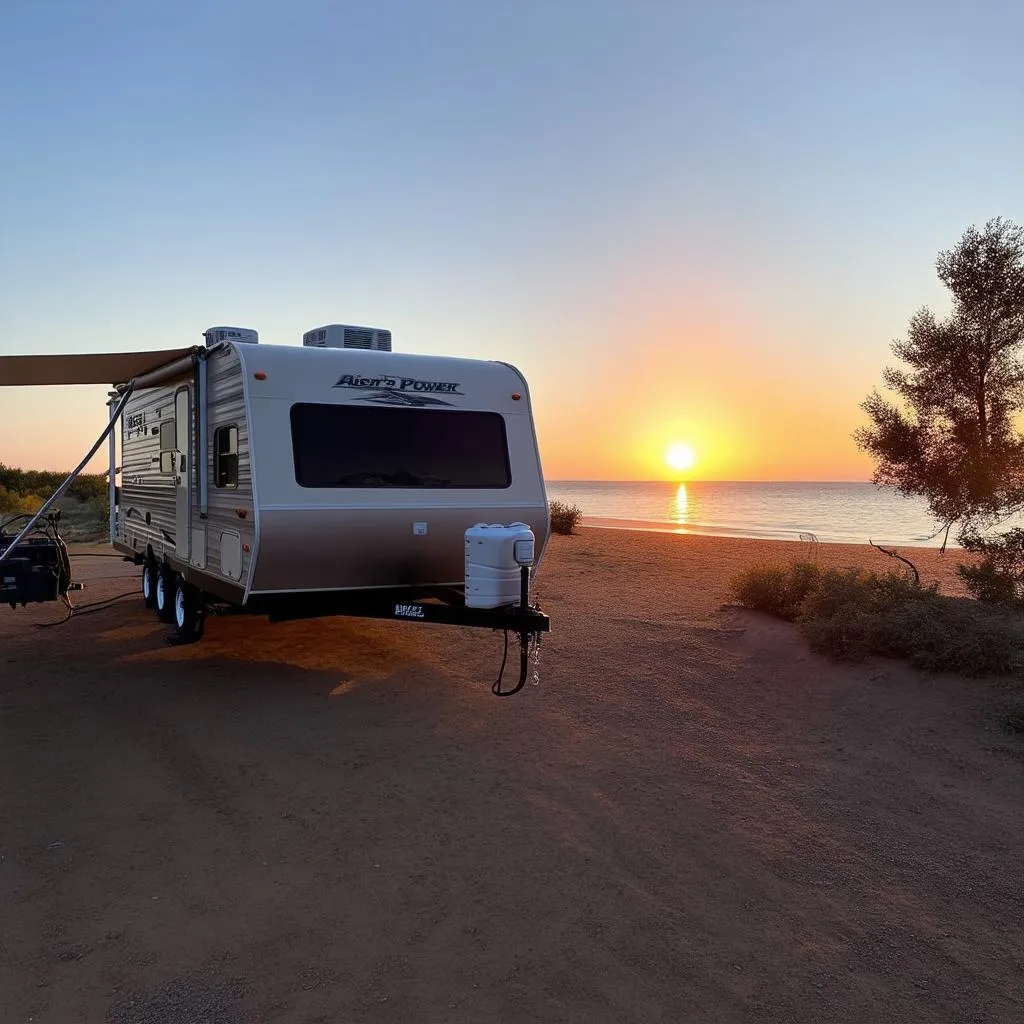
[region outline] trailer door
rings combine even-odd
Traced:
[[[180,559],[187,560],[190,554],[191,517],[191,502],[190,481],[192,473],[192,426],[189,388],[181,388],[175,394],[175,449],[176,527],[175,534],[176,554]]]

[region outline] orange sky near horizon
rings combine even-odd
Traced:
[[[766,347],[762,358],[719,335],[712,344],[662,344],[637,353],[601,346],[587,360],[571,347],[537,370],[520,363],[529,380],[545,475],[549,480],[638,480],[853,481],[870,479],[872,466],[850,437],[863,418],[858,406],[873,382],[868,377],[836,379],[826,388],[809,384],[806,371],[797,376]],[[0,388],[0,422],[6,429],[0,449],[0,462],[25,468],[64,470],[75,465],[104,426],[106,388],[92,386],[26,389]],[[692,445],[697,464],[682,473],[666,463],[666,451],[675,443]],[[106,469],[105,446],[89,466],[93,472]]]

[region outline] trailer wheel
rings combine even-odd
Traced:
[[[142,580],[142,592],[144,600],[144,607],[151,610],[156,608],[157,566],[151,559],[143,563]]]
[[[179,576],[174,587],[174,622],[179,640],[183,642],[193,642],[202,638],[205,622],[205,609],[199,591]]]
[[[159,565],[156,574],[155,607],[158,618],[164,622],[172,622],[174,618],[173,604],[174,584],[174,576],[171,570],[165,565]]]

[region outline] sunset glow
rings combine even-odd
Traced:
[[[886,11],[886,32],[862,5],[675,4],[443,5],[366,5],[355,21],[343,4],[305,4],[300,18],[259,0],[247,7],[245,38],[228,10],[210,14],[201,31],[168,30],[161,7],[134,4],[130,18],[76,4],[52,24],[39,4],[14,5],[4,25],[8,59],[0,68],[17,108],[5,123],[10,203],[0,254],[0,355],[179,349],[216,323],[252,326],[264,343],[300,345],[304,331],[325,323],[371,324],[392,330],[395,352],[512,362],[526,379],[545,476],[550,480],[736,481],[868,481],[875,467],[852,437],[865,420],[861,405],[891,361],[890,345],[922,304],[944,316],[949,295],[934,275],[934,257],[970,224],[1019,209],[1024,132],[992,128],[1020,124],[1020,90],[995,81],[1014,61],[1024,14],[1004,3],[1004,31],[962,4],[955,19]],[[65,471],[76,464],[107,423],[106,387],[0,388],[0,463]],[[194,67],[215,68],[237,47],[262,55],[195,83]],[[607,73],[625,54],[645,56],[628,77]],[[226,148],[246,159],[197,163],[194,154]],[[378,159],[352,160],[353,138],[361,138]],[[336,41],[346,40],[346,75],[336,76]],[[388,88],[350,87],[375,81],[382,63],[389,68]],[[197,231],[230,245],[196,245]],[[89,468],[103,471],[104,448]]]

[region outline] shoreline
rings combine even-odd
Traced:
[[[553,534],[551,544],[565,557],[576,551],[602,551],[602,564],[626,567],[620,573],[643,576],[643,589],[647,602],[670,604],[677,612],[700,620],[732,600],[732,581],[742,572],[753,566],[787,566],[796,561],[810,561],[826,569],[910,572],[906,566],[869,544],[821,542],[813,545],[790,540],[675,533],[669,531],[622,529],[591,525],[572,536]],[[975,561],[976,557],[958,549],[892,547],[915,565],[923,585],[938,583],[942,593],[952,596],[968,596],[957,566]],[[594,561],[586,559],[579,565],[585,572],[593,571]],[[546,567],[541,569],[545,587],[551,575]]]
[[[857,547],[871,547],[870,540],[848,538],[839,540],[824,536],[819,536],[808,530],[804,538],[799,534],[787,536],[765,533],[761,534],[741,529],[725,527],[705,527],[690,525],[683,526],[671,523],[636,519],[622,519],[611,517],[583,516],[578,528],[600,529],[699,537],[714,537],[729,540],[739,540],[806,545],[821,545]],[[941,546],[938,541],[932,542],[883,539],[877,542],[887,547],[908,548],[938,552]],[[951,541],[946,546],[947,552],[964,550]]]

